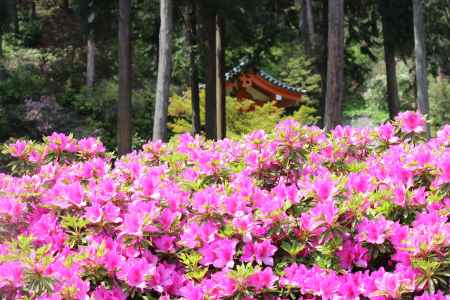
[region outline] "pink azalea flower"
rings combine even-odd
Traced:
[[[385,123],[387,124],[380,125],[377,130],[378,132],[379,137],[384,141],[386,142],[393,143],[397,142],[399,140],[398,137],[395,136],[395,129],[393,125],[389,123]]]
[[[62,133],[58,133],[54,132],[51,136],[47,137],[49,147],[52,152],[60,152],[64,151],[71,152],[76,152],[77,150],[77,146],[72,138]]]
[[[383,244],[392,225],[392,222],[388,221],[383,217],[378,217],[377,219],[371,220],[365,219],[358,225],[358,229],[357,240],[361,242],[364,241],[375,244]]]
[[[212,243],[204,245],[203,247],[199,249],[200,254],[202,254],[202,258],[200,262],[204,265],[212,265],[217,268],[229,268],[233,267],[234,263],[233,259],[235,252],[235,248],[237,244],[237,240],[223,239],[215,239]]]
[[[24,211],[25,207],[22,203],[11,197],[0,197],[0,215],[3,214],[7,215],[13,221],[17,221],[22,215]]]
[[[163,235],[162,237],[156,238],[153,239],[153,242],[158,249],[163,252],[167,252],[171,253],[175,252],[175,249],[174,242],[176,238],[177,237],[167,235]]]
[[[254,287],[256,291],[267,288],[268,289],[272,288],[274,284],[278,279],[278,277],[274,275],[271,268],[268,267],[261,271],[258,271],[252,275],[247,279],[247,284],[252,287]]]
[[[23,283],[22,284],[23,277],[22,279],[23,273],[23,267],[21,263],[12,261],[8,262],[0,263],[0,288],[11,286],[16,288],[20,287]]]
[[[418,133],[423,132],[425,131],[426,121],[423,116],[419,113],[417,112],[408,111],[406,112],[401,112],[396,118],[396,120],[400,123],[401,129],[404,133],[412,133],[410,132]]]
[[[265,240],[259,243],[253,243],[249,242],[244,245],[243,252],[241,259],[242,261],[249,262],[255,261],[260,264],[264,263],[266,265],[273,266],[273,259],[272,257],[277,250],[277,248],[271,244],[269,240]]]
[[[333,182],[330,178],[326,178],[322,179],[319,178],[314,181],[313,188],[320,200],[326,200],[330,198],[334,192],[335,190],[335,186]]]
[[[111,290],[107,290],[106,288],[102,286],[98,286],[94,291],[92,295],[94,300],[126,300],[126,296],[121,289],[122,288],[116,287],[112,288]]]
[[[90,221],[92,223],[98,223],[101,221],[102,217],[102,210],[101,206],[97,203],[96,203],[91,206],[87,207],[86,206],[86,211],[85,215],[86,219]]]
[[[154,275],[156,269],[154,265],[149,264],[146,259],[140,258],[142,259],[128,259],[127,261],[123,262],[117,275],[119,279],[123,280],[129,285],[133,287],[144,288],[148,285],[146,281],[150,279],[152,275]]]
[[[27,145],[27,142],[22,140],[17,140],[15,143],[8,145],[8,149],[11,156],[16,157],[20,157],[24,156]]]
[[[120,208],[109,202],[103,206],[103,211],[104,217],[107,222],[114,223],[118,223],[122,222],[122,218],[120,216]]]
[[[370,181],[370,177],[364,174],[359,173],[359,174],[354,173],[350,173],[348,177],[348,188],[353,191],[358,192],[364,193],[370,190],[371,186]]]
[[[441,173],[439,179],[440,183],[449,183],[450,181],[450,152],[447,152],[442,158],[439,162],[438,166],[441,171]]]
[[[345,240],[343,244],[342,249],[336,252],[336,255],[339,257],[342,267],[346,269],[351,269],[354,264],[360,267],[367,267],[368,259],[368,250],[358,243],[354,243],[350,240]]]
[[[79,139],[78,144],[78,151],[81,153],[85,154],[94,155],[104,153],[106,149],[105,148],[101,142],[98,139],[91,137],[87,138]]]

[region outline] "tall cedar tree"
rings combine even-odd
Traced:
[[[302,38],[305,44],[307,52],[311,55],[314,55],[315,45],[315,36],[314,21],[311,0],[299,0],[300,9],[301,9],[299,17],[300,21],[300,26]]]
[[[197,62],[197,43],[198,39],[197,34],[196,9],[196,5],[195,1],[189,1],[186,17],[187,21],[186,32],[186,38],[188,45],[189,49],[190,71],[191,100],[192,106],[192,122],[193,134],[200,134],[201,129],[200,118],[200,105],[199,88],[199,84]]]
[[[119,30],[118,34],[119,48],[118,50],[119,54],[119,88],[118,111],[118,121],[117,125],[118,137],[118,151],[120,156],[130,152],[132,144],[131,111],[131,70],[130,19],[130,0],[119,0]]]
[[[159,45],[158,70],[157,78],[155,110],[153,128],[153,140],[160,140],[167,141],[167,120],[171,75],[172,53],[173,16],[173,0],[160,0],[160,22]]]
[[[205,96],[205,124],[206,138],[216,140],[217,136],[216,100],[216,27],[216,17],[215,10],[207,6],[203,0],[201,3],[201,12],[203,23],[203,32],[205,43],[206,53]]]
[[[427,73],[426,51],[425,42],[424,15],[423,3],[422,0],[413,0],[413,14],[414,30],[415,52],[416,74],[417,98],[417,102],[418,110],[423,114],[428,114],[429,112],[428,90]]]
[[[224,61],[225,57],[224,38],[224,20],[220,15],[216,15],[216,79],[216,103],[217,139],[221,139],[225,138],[226,134],[226,106],[225,83],[225,70]]]
[[[344,35],[344,0],[330,0],[328,3],[328,26],[328,48],[327,71],[327,79],[325,104],[324,127],[330,129],[341,123],[342,119],[342,105],[344,89],[344,82],[343,78],[344,72],[344,46],[345,42]]]
[[[95,31],[94,29],[96,16],[94,0],[82,0],[82,2],[86,2],[82,5],[86,5],[87,9],[86,13],[85,25],[87,41],[87,53],[86,76],[86,87],[88,91],[92,91],[95,82],[96,70],[96,54]]]
[[[381,0],[379,4],[379,10],[381,15],[382,25],[383,42],[384,50],[384,56],[386,71],[387,99],[390,119],[394,119],[398,114],[400,110],[396,69],[395,44],[392,32],[392,20],[390,14],[392,7],[389,5],[392,3],[388,0]]]

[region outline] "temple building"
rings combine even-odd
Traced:
[[[306,92],[304,89],[292,86],[275,78],[266,72],[253,66],[251,66],[245,62],[241,62],[240,64],[225,74],[226,84],[226,90],[227,96],[235,97],[239,100],[247,99],[252,100],[261,105],[269,101],[275,101],[279,107],[288,107],[297,106],[302,103],[302,99]]]

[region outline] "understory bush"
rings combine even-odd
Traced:
[[[450,126],[446,125],[428,142],[424,137],[426,121],[416,112],[404,112],[395,121],[372,129],[338,127],[328,133],[314,126],[302,126],[293,119],[282,120],[270,134],[258,129],[237,141],[225,139],[214,143],[185,133],[169,143],[153,142],[145,144],[142,149],[117,159],[105,152],[105,147],[95,138],[75,139],[71,136],[55,133],[45,138],[43,143],[21,140],[7,146],[3,151],[15,158],[10,167],[16,175],[0,174],[0,299],[185,299],[192,300],[217,299],[448,299],[450,226],[448,222],[450,203]]]
[[[226,125],[227,137],[234,139],[240,138],[244,135],[258,129],[269,131],[281,120],[289,117],[294,119],[305,125],[311,125],[316,123],[319,118],[315,115],[316,111],[312,106],[304,105],[294,108],[292,113],[288,116],[285,109],[277,106],[275,102],[268,102],[258,105],[252,100],[239,100],[233,97],[226,97]],[[168,126],[172,134],[192,133],[192,108],[190,92],[186,92],[182,95],[173,95],[170,100],[168,112],[170,120]],[[203,88],[200,93],[200,117],[201,125],[205,123],[204,117],[205,115],[205,90]]]

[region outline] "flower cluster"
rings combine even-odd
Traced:
[[[384,124],[374,129],[362,129],[339,126],[328,133],[316,127],[303,127],[293,120],[282,121],[270,135],[260,130],[247,135],[240,141],[224,140],[213,142],[185,134],[168,143],[150,142],[141,149],[114,161],[97,138],[78,139],[55,132],[40,144],[21,140],[7,146],[6,151],[24,167],[20,175],[0,174],[0,298],[45,300],[84,299],[184,299],[188,300],[219,299],[436,299],[448,299],[449,280],[450,202],[450,125],[445,126],[430,140],[423,139],[426,122],[420,114],[405,111],[395,122]]]

